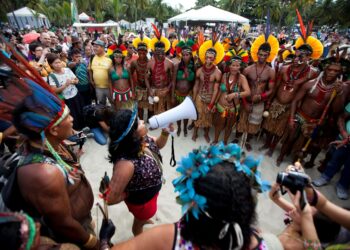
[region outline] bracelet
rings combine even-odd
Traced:
[[[90,234],[89,237],[88,241],[83,245],[85,248],[91,248],[95,247],[97,243],[97,239],[94,235]]]
[[[162,130],[161,135],[161,136],[168,137],[169,136],[169,132]]]
[[[321,244],[319,241],[320,240],[304,240],[303,243],[304,249],[309,250],[320,250],[322,249]]]
[[[312,206],[316,206],[318,202],[318,195],[314,187],[312,185],[311,187],[313,191],[313,198],[311,202],[308,203]]]

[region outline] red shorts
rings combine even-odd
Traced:
[[[134,216],[136,219],[141,220],[147,220],[153,217],[155,214],[157,210],[157,200],[159,193],[157,193],[151,200],[144,204],[136,204],[128,203],[126,200],[125,202],[129,210]]]

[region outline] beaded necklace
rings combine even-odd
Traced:
[[[292,64],[287,70],[288,80],[285,82],[283,90],[289,90],[287,91],[292,92],[294,89],[293,84],[294,86],[294,81],[303,78],[309,71],[310,67],[307,65],[306,65],[299,71],[294,75],[294,68]]]
[[[204,74],[203,89],[204,90],[207,92],[209,92],[210,78],[210,77],[214,72],[216,68],[215,64],[214,66],[213,64],[212,66],[208,68],[204,65],[203,64],[202,70]]]
[[[136,63],[137,82],[141,85],[144,85],[145,83],[145,78],[147,69],[146,65],[147,67],[148,60],[146,59],[145,61],[137,60]]]

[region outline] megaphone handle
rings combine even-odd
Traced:
[[[171,144],[172,142],[171,149],[171,156],[170,163],[171,167],[177,166],[176,165],[175,155],[174,148],[174,137],[172,134],[171,138],[172,140]]]

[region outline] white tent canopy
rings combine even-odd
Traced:
[[[109,20],[103,23],[108,24],[117,24],[118,26],[118,23],[112,20]]]
[[[90,19],[90,18],[85,12],[81,12],[83,13],[79,14],[79,20],[82,21],[89,21]]]
[[[16,17],[19,26],[21,26],[17,28],[23,29],[27,27],[25,26],[29,26],[32,28],[39,28],[43,26],[47,27],[48,28],[50,27],[50,23],[47,17],[46,16],[31,9],[27,7],[24,7],[19,9],[12,12],[7,13],[7,17],[11,26],[16,27],[17,27],[17,24],[15,18]]]
[[[186,21],[190,20],[191,16],[195,14],[194,13],[198,10],[192,9],[190,10],[185,12],[169,19],[168,18],[168,22],[181,21]]]
[[[76,27],[115,27],[119,26],[118,23],[74,23],[73,26]]]
[[[249,19],[245,18],[241,16],[209,5],[206,6],[201,8],[197,10],[191,10],[189,11],[169,19],[169,22],[180,21],[198,21],[219,22],[230,22],[245,23],[249,23]]]

